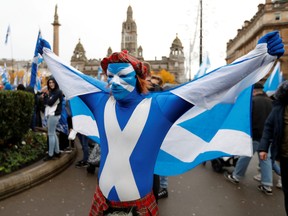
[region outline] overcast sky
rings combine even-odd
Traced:
[[[80,38],[88,59],[105,57],[108,47],[112,48],[113,52],[120,51],[122,22],[126,20],[127,9],[130,4],[133,10],[133,17],[136,22],[138,31],[138,46],[141,45],[143,49],[143,55],[146,60],[161,59],[162,56],[169,56],[170,47],[177,34],[183,45],[186,58],[188,58],[189,48],[189,42],[195,40],[195,46],[192,55],[192,68],[198,69],[199,65],[198,53],[199,55],[199,35],[195,36],[195,30],[199,0],[85,0],[10,0],[2,2],[0,9],[0,58],[32,60],[38,31],[40,27],[44,38],[53,44],[53,25],[55,5],[57,4],[60,25],[60,57],[69,63],[76,45]],[[213,69],[225,64],[226,48],[226,43],[237,35],[237,29],[241,29],[245,20],[249,20],[257,13],[259,3],[265,3],[265,0],[203,0],[203,53],[208,52]],[[8,25],[10,25],[11,33],[6,46],[4,42]]]

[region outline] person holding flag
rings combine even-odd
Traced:
[[[208,110],[220,103],[234,103],[240,92],[259,80],[267,74],[276,59],[284,54],[284,46],[278,32],[274,31],[261,37],[255,49],[228,66],[219,68],[196,80],[181,85],[168,91],[148,93],[148,84],[145,79],[150,73],[145,64],[125,51],[114,53],[101,61],[101,66],[108,79],[108,89],[106,84],[84,74],[65,63],[51,51],[49,43],[41,38],[39,44],[38,51],[43,57],[56,80],[67,98],[77,98],[88,107],[92,115],[86,118],[85,124],[81,124],[82,128],[89,124],[89,132],[92,132],[90,122],[94,123],[95,130],[90,135],[99,136],[101,149],[101,160],[98,174],[99,178],[99,184],[96,189],[89,215],[94,216],[106,215],[115,211],[134,212],[141,216],[160,215],[152,190],[154,172],[160,175],[175,175],[189,170],[206,160],[230,154],[239,155],[251,155],[251,148],[245,148],[252,144],[246,140],[252,138],[236,131],[233,136],[222,136],[226,139],[233,137],[234,143],[237,138],[244,143],[231,146],[231,140],[225,143],[229,146],[223,146],[218,150],[196,154],[193,150],[187,152],[183,149],[187,143],[182,143],[189,135],[184,136],[174,131],[190,122],[177,123],[179,119],[191,110]],[[177,144],[174,155],[170,154],[171,147],[164,152],[162,148],[172,144]],[[166,138],[170,135],[179,138],[179,142],[170,142]],[[191,158],[194,154],[196,158],[188,164],[183,157]],[[159,167],[158,162],[161,158],[163,163],[168,162],[168,166]],[[195,125],[199,131],[205,131],[205,125]],[[216,147],[207,141],[204,148]],[[206,140],[207,136],[198,138],[198,145],[202,144],[201,138]],[[171,170],[176,172],[169,174]]]

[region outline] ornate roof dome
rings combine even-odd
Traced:
[[[182,43],[178,37],[177,33],[176,36],[177,37],[173,40],[172,47],[174,47],[183,48]]]
[[[81,43],[80,38],[79,41],[75,48],[75,51],[81,52],[85,52],[83,45]]]
[[[86,55],[85,54],[86,52],[82,44],[81,43],[80,38],[79,41],[74,50],[73,55],[71,59],[71,61],[87,61]]]

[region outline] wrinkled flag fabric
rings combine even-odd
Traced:
[[[231,155],[235,155],[252,156],[252,150],[249,120],[250,111],[251,89],[248,88],[266,75],[272,67],[276,57],[268,54],[266,44],[258,44],[254,50],[230,64],[219,68],[195,80],[181,85],[169,90],[173,94],[195,105],[178,119],[169,130],[162,144],[155,167],[155,173],[168,176],[180,174],[185,172],[205,161],[220,157]],[[107,84],[84,74],[76,69],[65,63],[49,49],[43,48],[43,57],[65,95],[69,99],[85,96],[87,94],[92,94],[103,91],[109,92]],[[81,120],[76,124],[80,133],[93,137],[99,137],[94,117],[87,106],[88,111],[82,108],[74,111],[73,118],[83,116],[87,120]],[[75,99],[75,107],[80,104],[85,105],[82,101]],[[215,118],[208,117],[212,113]],[[233,80],[233,84],[226,81]],[[210,120],[206,122],[207,116]],[[225,80],[228,75],[229,79]]]

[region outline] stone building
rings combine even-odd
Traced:
[[[121,50],[128,50],[130,54],[138,58],[139,60],[143,60],[150,63],[152,70],[156,73],[163,69],[167,70],[175,76],[175,80],[179,83],[182,83],[187,81],[185,73],[185,68],[184,64],[185,60],[182,43],[176,34],[176,39],[174,39],[170,48],[170,52],[169,57],[163,56],[161,60],[148,60],[144,59],[143,54],[143,50],[142,46],[138,46],[137,37],[137,25],[133,18],[133,13],[132,8],[130,5],[127,10],[127,15],[126,20],[122,24]],[[74,50],[73,55],[71,58],[71,65],[86,74],[97,77],[98,73],[100,64],[101,59],[88,59],[85,54],[85,50],[79,38],[79,41]],[[107,57],[113,52],[110,46],[107,51]]]
[[[230,40],[227,44],[226,57],[227,63],[231,63],[236,59],[254,49],[259,38],[268,32],[277,30],[279,31],[285,45],[285,49],[286,51],[283,56],[279,60],[281,64],[281,70],[285,79],[288,79],[288,56],[287,52],[288,34],[288,0],[280,0],[276,1],[270,0],[266,0],[265,4],[258,4],[258,10],[254,16],[250,20],[246,20],[243,25],[241,29],[238,29],[238,32],[235,38]]]

